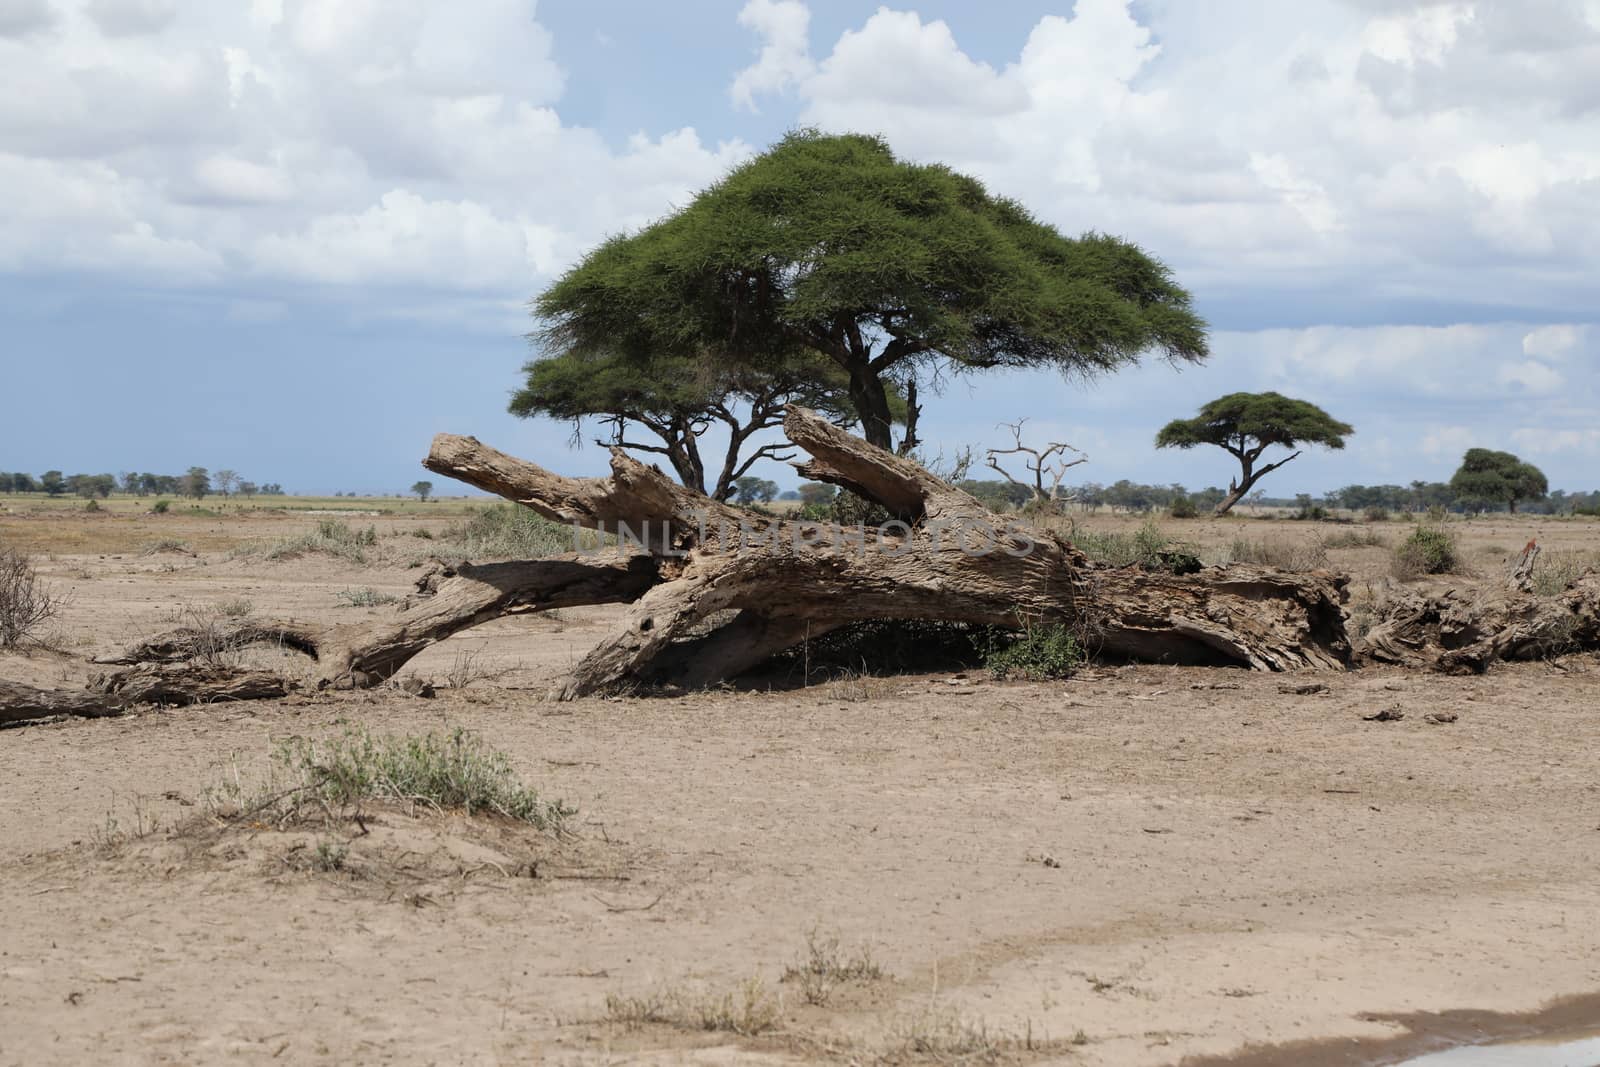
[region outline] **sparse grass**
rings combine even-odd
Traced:
[[[1233,539],[1226,556],[1230,562],[1268,566],[1291,572],[1303,572],[1326,568],[1331,565],[1322,541],[1289,541],[1271,538],[1256,540],[1241,537]]]
[[[836,986],[852,983],[864,984],[879,981],[886,977],[885,972],[873,958],[869,948],[864,945],[848,956],[842,952],[838,935],[823,935],[817,927],[807,932],[805,954],[784,970],[781,981],[798,983],[803,997],[808,1004],[826,1005]]]
[[[391,594],[383,593],[370,588],[340,590],[337,596],[346,606],[357,607],[376,607],[396,603],[399,598]]]
[[[221,601],[216,604],[216,610],[221,616],[236,619],[248,617],[254,609],[253,601],[243,597],[236,597]]]
[[[1371,547],[1387,548],[1389,543],[1378,531],[1362,527],[1354,527],[1335,531],[1323,537],[1321,543],[1323,549],[1341,549]]]
[[[309,553],[320,553],[362,564],[368,561],[367,550],[376,546],[378,539],[375,527],[356,529],[341,520],[321,519],[315,531],[270,542],[253,542],[240,546],[229,557],[256,556],[275,561],[293,559]]]
[[[1201,570],[1201,561],[1195,549],[1190,545],[1170,539],[1154,519],[1149,519],[1131,534],[1068,529],[1067,535],[1074,545],[1091,559],[1118,566],[1137,565],[1146,570],[1159,571],[1182,575]]]
[[[29,556],[8,548],[0,548],[0,649],[12,649],[39,642],[38,629],[57,615],[66,607],[67,597],[56,593],[38,578]]]
[[[769,992],[761,979],[753,977],[745,981],[735,990],[720,994],[690,993],[677,989],[659,989],[641,996],[611,994],[606,997],[604,1021],[627,1030],[634,1030],[650,1025],[672,1026],[679,1029],[734,1033],[743,1036],[754,1036],[775,1028],[781,1015],[781,1002]]]
[[[604,542],[599,534],[587,530],[577,531],[550,521],[528,509],[508,504],[496,504],[481,508],[466,521],[449,525],[438,538],[473,558],[535,558],[572,551],[578,548],[587,550],[599,547]]]
[[[1554,596],[1563,592],[1587,570],[1600,570],[1600,553],[1568,550],[1556,550],[1542,553],[1536,564],[1532,579],[1534,592],[1541,596]]]
[[[243,604],[245,608],[244,614],[248,614],[251,606],[248,601],[236,601],[229,604],[198,605],[182,604],[169,618],[182,630],[188,631],[192,636],[192,658],[195,663],[208,667],[226,669],[239,667],[243,644],[238,640],[231,626],[223,621],[232,616],[229,610]]]
[[[251,784],[237,771],[207,799],[218,816],[268,821],[283,826],[339,820],[358,815],[364,802],[385,801],[440,810],[463,810],[468,814],[491,813],[558,834],[575,810],[558,801],[547,801],[521,782],[504,753],[487,747],[477,735],[459,728],[447,734],[376,736],[365,730],[350,731],[330,739],[291,738],[276,746],[265,779]]]
[[[160,554],[193,554],[189,543],[178,538],[166,537],[146,544],[140,551],[140,556],[150,556]]]
[[[1418,525],[1394,553],[1393,574],[1402,581],[1411,580],[1422,575],[1428,575],[1460,572],[1461,560],[1455,536],[1440,525]]]
[[[348,855],[348,846],[337,841],[323,840],[318,843],[312,858],[312,863],[316,870],[325,873],[337,872],[343,869]]]
[[[1042,1051],[1057,1044],[1032,1034],[1031,1026],[1021,1035],[992,1026],[985,1020],[966,1017],[953,1008],[930,1004],[923,1012],[895,1020],[888,1032],[888,1045],[881,1058],[882,1062],[893,1064],[929,1061],[942,1064],[994,1064],[1007,1061],[1017,1051]],[[1071,1040],[1071,1045],[1087,1044],[1087,1036],[1080,1031]]]
[[[985,657],[985,667],[997,678],[1019,677],[1031,680],[1065,679],[1077,671],[1086,658],[1083,648],[1076,636],[1068,627],[1060,624],[1039,625],[1027,623],[1020,633],[1009,638],[995,636]]]

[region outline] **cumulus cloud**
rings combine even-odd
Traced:
[[[756,62],[740,71],[730,85],[730,94],[737,105],[752,111],[756,111],[755,96],[759,93],[782,92],[810,76],[813,66],[809,52],[809,9],[799,0],[749,0],[739,12],[738,23],[758,34],[763,43]]]
[[[1600,30],[1585,0],[1539,0],[1536,14],[1508,4],[1369,2],[1263,6],[1243,0],[1221,0],[1201,13],[1191,5],[1078,0],[1071,16],[1043,16],[1009,62],[998,68],[973,59],[944,23],[882,8],[817,56],[792,51],[780,87],[799,96],[801,120],[829,129],[881,131],[903,153],[971,170],[1069,231],[1097,228],[1128,234],[1162,254],[1201,295],[1339,292],[1349,304],[1364,298],[1424,303],[1481,300],[1574,312],[1588,309],[1587,279],[1600,271],[1600,221],[1583,206],[1600,196]],[[746,78],[738,92],[759,97],[766,82]]]

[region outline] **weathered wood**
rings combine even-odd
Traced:
[[[0,724],[10,724],[58,716],[105,717],[120,715],[126,710],[126,702],[120,698],[92,692],[37,688],[19,683],[0,680]]]
[[[125,704],[156,704],[177,706],[283,697],[294,687],[292,683],[273,672],[191,664],[143,664],[97,676],[89,686],[94,692],[122,700]]]
[[[1539,659],[1568,653],[1600,650],[1600,575],[1588,570],[1558,596],[1542,598],[1518,592],[1469,600],[1452,590],[1435,597],[1406,592],[1386,607],[1380,620],[1366,636],[1359,653],[1364,661],[1457,673],[1481,673],[1497,662]]]
[[[855,438],[810,412],[791,408],[785,426],[789,439],[814,457],[799,468],[810,477],[839,484],[882,504],[901,520],[885,530],[857,531],[803,522],[758,519],[675,486],[659,473],[616,451],[611,479],[564,479],[496,452],[469,438],[438,437],[428,468],[491,489],[553,518],[601,529],[648,524],[664,533],[649,540],[654,550],[682,558],[681,572],[633,601],[621,627],[587,656],[558,690],[564,698],[664,677],[706,682],[735,672],[814,633],[861,619],[926,619],[1016,626],[1026,622],[1060,622],[1076,628],[1088,644],[1107,655],[1179,663],[1217,663],[1267,670],[1344,666],[1351,656],[1343,625],[1343,581],[1330,574],[1291,575],[1251,568],[1218,569],[1183,577],[1093,566],[1070,542],[1054,533],[1007,522],[914,463]],[[725,633],[700,634],[708,618],[736,612]]]

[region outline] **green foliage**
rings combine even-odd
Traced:
[[[420,480],[412,484],[410,491],[411,493],[417,495],[420,501],[427,501],[431,494],[434,487],[432,482],[427,480]]]
[[[1240,496],[1247,491],[1263,476],[1293,459],[1297,452],[1280,461],[1257,468],[1256,464],[1266,449],[1275,446],[1294,448],[1304,443],[1342,450],[1345,436],[1354,432],[1353,427],[1333,418],[1314,404],[1269,391],[1257,394],[1240,392],[1229,394],[1205,404],[1196,418],[1174,420],[1157,432],[1156,447],[1186,449],[1200,445],[1215,445],[1232,454],[1241,466],[1241,476],[1232,484]]]
[[[1240,392],[1226,395],[1203,405],[1197,418],[1173,420],[1157,434],[1156,447],[1185,449],[1204,444],[1220,446],[1231,450],[1248,447],[1250,441],[1262,446],[1275,445],[1292,448],[1302,444],[1317,444],[1333,449],[1343,449],[1345,436],[1354,433],[1353,427],[1337,420],[1315,405],[1273,392],[1256,394]]]
[[[1169,508],[1169,515],[1176,519],[1189,519],[1196,518],[1199,512],[1193,500],[1187,496],[1175,497]]]
[[[852,376],[852,402],[868,439],[886,445],[891,415],[886,384],[905,381],[916,366],[942,362],[946,370],[1049,366],[1076,373],[1116,370],[1152,350],[1174,360],[1200,360],[1207,354],[1204,326],[1165,266],[1119,238],[1094,233],[1070,240],[1017,204],[989,194],[978,181],[942,167],[899,161],[881,138],[801,130],[737,169],[670,217],[636,234],[609,239],[538,297],[539,341],[555,351],[614,352],[628,358],[687,357],[718,367],[759,366],[809,351],[832,359]]]
[[[1425,574],[1455,573],[1461,564],[1455,537],[1440,526],[1419,525],[1396,550],[1395,561],[1395,573],[1403,579]]]
[[[388,605],[397,602],[399,598],[391,594],[383,593],[370,588],[341,590],[336,596],[348,606],[357,607],[375,607]]]
[[[832,502],[838,495],[838,488],[831,484],[819,482],[805,482],[799,487],[798,495],[804,505],[826,505]]]
[[[1058,624],[1028,625],[1011,639],[994,642],[985,657],[985,666],[997,678],[1020,677],[1032,680],[1058,679],[1068,677],[1082,665],[1085,655],[1075,635],[1065,626]]]
[[[273,561],[293,559],[309,553],[320,553],[363,564],[367,562],[367,550],[377,545],[378,539],[375,526],[357,530],[341,520],[321,519],[314,531],[270,542],[252,542],[235,550],[235,554],[244,556],[257,555]]]
[[[735,481],[735,500],[741,504],[769,503],[777,496],[779,486],[772,481],[751,476],[742,476]]]
[[[222,812],[274,820],[281,825],[358,813],[365,801],[387,801],[446,810],[464,810],[467,814],[490,813],[559,833],[574,810],[557,801],[547,801],[521,782],[504,753],[487,747],[478,735],[459,728],[447,734],[376,736],[365,730],[351,731],[327,741],[294,736],[273,751],[271,777],[252,792],[236,780],[211,797]]]
[[[1450,487],[1459,497],[1506,504],[1514,513],[1518,501],[1535,499],[1545,496],[1548,491],[1547,479],[1539,469],[1510,453],[1473,447],[1465,453],[1460,467],[1451,478]]]

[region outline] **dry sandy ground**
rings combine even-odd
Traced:
[[[0,731],[0,1063],[657,1063],[1005,1061],[1151,1065],[1312,1038],[1385,1037],[1406,1029],[1372,1016],[1457,1009],[1527,1012],[1555,998],[1600,991],[1600,662],[1586,656],[1459,679],[1372,670],[1312,679],[1201,669],[1095,668],[1064,684],[998,684],[977,673],[842,680],[784,692],[721,691],[681,697],[546,703],[542,687],[599,638],[613,612],[594,608],[491,624],[429,650],[415,670],[441,679],[471,651],[480,679],[427,701],[388,691],[143,713],[121,719],[54,723]],[[280,738],[335,734],[355,723],[388,733],[466,726],[508,753],[529,782],[578,806],[578,838],[562,843],[507,827],[379,811],[345,871],[317,872],[302,861],[311,843],[267,831],[171,835],[235,757],[251,769]],[[405,592],[414,571],[312,559],[273,564],[209,554],[139,556],[139,525],[99,536],[112,552],[40,560],[52,580],[76,589],[60,640],[78,658],[164,627],[179,607],[248,597],[259,614],[353,618],[335,594],[349,587]],[[625,1025],[641,997],[694,1005],[729,994],[737,1015],[754,978],[756,1005],[776,1004],[775,1028],[755,1037],[665,1024]],[[871,953],[886,977],[838,986],[820,1007],[782,977],[814,932]],[[1527,522],[1471,529],[1485,560],[1534,534],[1594,550],[1597,527]],[[75,658],[0,654],[0,677],[77,685],[85,669]],[[1382,584],[1382,548],[1334,552],[1363,581]],[[1323,1045],[1328,1062],[1384,1062],[1384,1053]],[[1324,681],[1328,692],[1297,696],[1281,686]],[[1299,1050],[1258,1062],[1309,1063]],[[1402,721],[1362,719],[1397,705]],[[1445,709],[1459,719],[1437,726],[1423,717]]]

